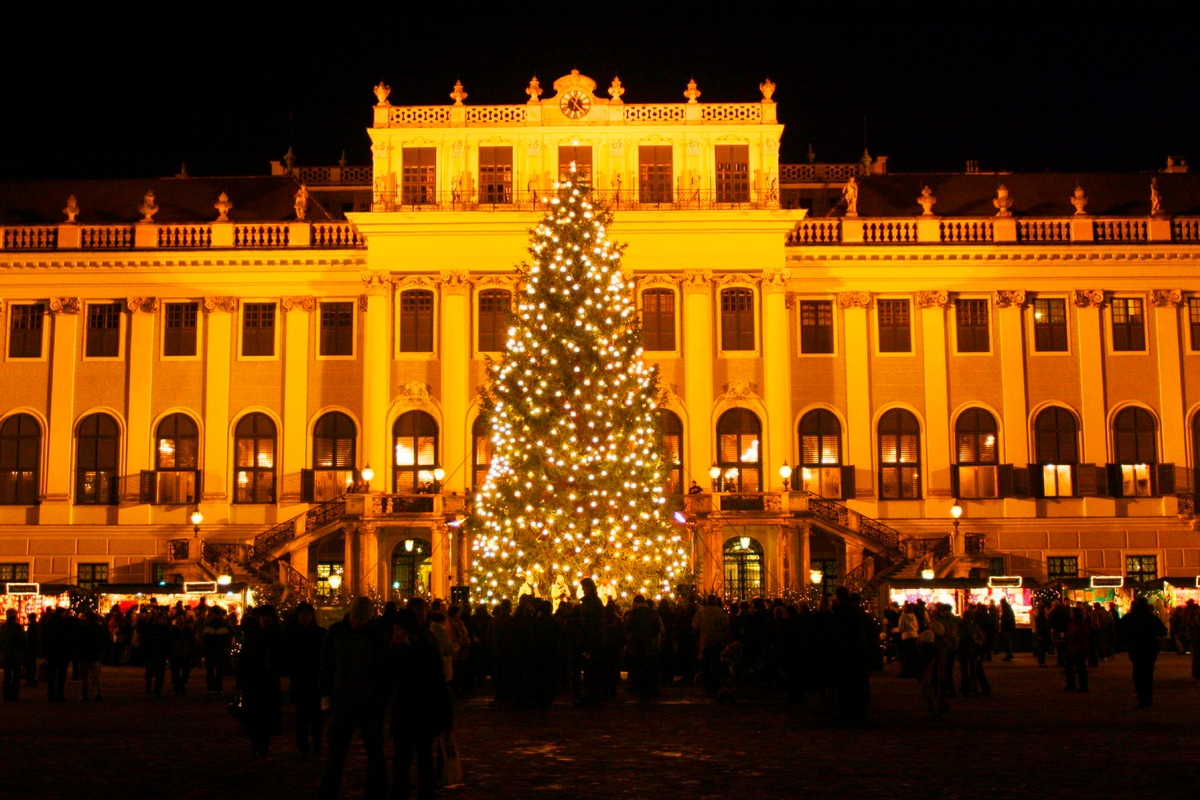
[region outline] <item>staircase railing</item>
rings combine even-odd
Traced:
[[[840,583],[852,593],[861,592],[874,575],[875,571],[874,569],[875,565],[872,558],[865,558],[859,566],[845,574]]]
[[[943,537],[920,539],[911,539],[907,541],[908,557],[911,560],[925,559],[928,555],[931,564],[935,564],[949,557],[951,553],[951,539],[949,535]]]
[[[211,543],[204,541],[201,547],[200,563],[215,576],[223,573],[228,566],[237,565],[255,573],[263,582],[284,584],[298,597],[305,599],[312,597],[313,588],[309,579],[286,562],[266,551],[260,550],[256,546],[238,543]]]
[[[875,545],[875,552],[890,564],[906,559],[901,535],[899,531],[875,519],[868,517],[841,504],[806,491],[808,511],[818,518],[855,531],[864,539]]]
[[[303,532],[311,531],[345,514],[345,500],[344,496],[305,511],[266,530],[255,537],[254,547],[263,552],[271,552],[280,545],[295,538]]]

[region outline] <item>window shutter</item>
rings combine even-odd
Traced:
[[[1015,495],[1015,471],[1013,465],[1009,464],[1000,464],[997,468],[997,493],[999,497],[1009,497]]]
[[[1038,498],[1044,497],[1044,485],[1042,469],[1040,464],[1029,464],[1026,473],[1028,479],[1026,496]]]
[[[1157,484],[1153,487],[1154,494],[1162,496],[1173,495],[1176,493],[1176,469],[1173,463],[1155,464],[1153,475]]]
[[[951,493],[952,497],[958,498],[960,493],[960,486],[959,465],[951,465],[950,481]]]
[[[1111,497],[1123,497],[1123,480],[1121,464],[1107,464],[1105,470],[1107,481],[1107,486],[1110,490]]]
[[[1080,464],[1075,465],[1076,477],[1076,494],[1079,496],[1097,496],[1101,493],[1098,484],[1100,473],[1095,464]]]
[[[855,476],[855,467],[852,465],[841,466],[841,482],[842,494],[841,499],[853,499],[856,497]]]
[[[157,472],[150,470],[141,470],[140,475],[139,502],[143,504],[157,504]]]
[[[310,503],[315,502],[315,471],[311,469],[302,469],[300,474],[301,478],[301,502]]]
[[[194,473],[193,492],[193,496],[190,501],[192,503],[199,503],[202,496],[202,471],[197,469]]]

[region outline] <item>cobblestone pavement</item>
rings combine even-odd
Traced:
[[[1160,657],[1154,708],[1136,710],[1128,661],[1121,657],[1094,670],[1089,694],[1064,692],[1061,673],[1053,667],[1040,669],[1027,654],[1012,663],[989,663],[992,697],[955,700],[949,716],[926,721],[917,685],[889,673],[873,675],[870,722],[863,728],[835,728],[811,707],[789,707],[769,699],[714,702],[690,687],[668,687],[658,701],[645,706],[623,696],[597,711],[576,710],[563,698],[546,714],[493,709],[482,696],[456,702],[457,730],[467,785],[441,794],[459,800],[486,798],[936,798],[1083,797],[1193,798],[1197,796],[1196,752],[1200,751],[1200,685],[1190,679],[1190,659],[1173,655]],[[0,798],[288,798],[314,797],[322,762],[300,762],[288,736],[275,739],[269,756],[256,759],[222,701],[198,693],[155,700],[145,696],[137,669],[105,669],[103,702],[47,704],[43,687],[23,690],[20,702],[0,705]],[[364,762],[358,747],[347,766],[345,797],[361,797]],[[68,684],[68,698],[78,698],[78,684]]]

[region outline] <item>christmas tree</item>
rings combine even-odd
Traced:
[[[667,472],[656,400],[658,370],[642,361],[642,334],[630,286],[621,270],[622,247],[605,237],[612,213],[592,206],[586,189],[565,181],[557,186],[552,196],[544,199],[545,215],[530,233],[529,262],[518,265],[521,282],[504,358],[491,366],[491,383],[483,391],[483,406],[493,446],[488,476],[476,495],[469,524],[474,536],[473,593],[492,602],[513,598],[530,573],[545,595],[549,583],[561,573],[572,587],[585,577],[614,586],[617,596],[666,597],[687,571],[687,555],[677,527],[671,523],[664,487]]]

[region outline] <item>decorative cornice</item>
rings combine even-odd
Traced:
[[[390,284],[399,290],[404,289],[421,288],[425,289],[436,290],[440,284],[440,280],[436,279],[431,276],[423,275],[408,275],[406,276],[390,278]]]
[[[868,292],[859,291],[857,292],[842,292],[837,294],[837,300],[840,307],[844,309],[855,308],[869,308],[871,301],[871,294]]]
[[[316,307],[316,299],[312,296],[286,296],[281,298],[281,305],[283,309],[287,311],[300,310],[307,312],[313,311]]]
[[[759,279],[764,291],[775,292],[784,291],[791,273],[785,268],[784,269],[764,271],[760,274]]]
[[[917,292],[917,303],[920,308],[930,308],[935,307],[942,308],[946,307],[949,301],[949,293],[945,290],[925,290]]]
[[[665,288],[674,290],[679,286],[679,279],[675,277],[666,275],[659,273],[637,275],[633,278],[639,291],[655,288]]]
[[[443,292],[454,294],[465,294],[470,290],[471,286],[468,273],[464,271],[443,271],[440,273],[441,283]]]
[[[1154,305],[1159,307],[1178,306],[1182,305],[1183,301],[1182,291],[1177,289],[1153,289],[1151,295],[1152,301]]]
[[[1200,251],[1176,251],[1168,254],[1162,251],[1118,251],[1102,248],[1071,252],[1050,250],[1024,253],[998,252],[989,249],[966,252],[961,250],[906,252],[884,246],[847,252],[823,252],[815,247],[800,253],[786,255],[789,263],[878,262],[968,262],[973,263],[996,262],[1035,263],[1050,262],[1094,262],[1135,261],[1140,263],[1169,261],[1176,262],[1200,260]]]
[[[731,286],[756,287],[759,282],[759,277],[754,275],[742,273],[723,273],[712,278],[713,283],[720,286]]]
[[[1103,305],[1105,300],[1105,295],[1103,290],[1074,290],[1072,293],[1072,301],[1074,305],[1081,308],[1094,307],[1099,307]]]
[[[1002,308],[1006,308],[1012,306],[1019,308],[1023,308],[1026,304],[1026,292],[1022,290],[996,290],[994,297],[994,302],[997,307]]]
[[[375,271],[373,272],[362,272],[361,278],[366,288],[367,294],[386,294],[393,283],[390,273],[382,271]]]
[[[232,313],[237,311],[239,304],[238,298],[230,296],[223,297],[206,297],[204,300],[204,309],[209,312],[220,311]]]
[[[159,301],[153,297],[128,297],[126,301],[126,307],[129,312],[136,313],[140,311],[150,313],[157,312],[159,308]]]
[[[79,313],[81,306],[79,298],[65,297],[63,298],[50,298],[48,302],[48,306],[50,314],[75,314]]]
[[[689,291],[707,291],[713,283],[713,278],[711,270],[686,270],[684,273],[684,286]]]

